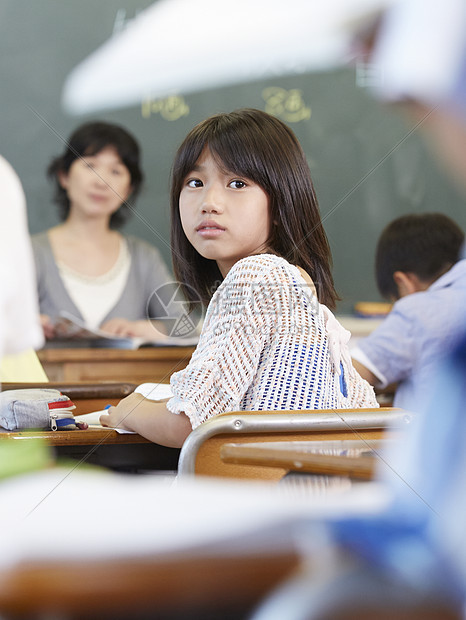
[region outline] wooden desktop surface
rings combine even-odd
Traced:
[[[7,431],[0,428],[0,439],[27,442],[41,437],[52,449],[55,456],[75,459],[121,471],[161,470],[175,471],[178,465],[179,449],[165,447],[151,442],[137,434],[121,434],[113,429],[98,427],[91,427],[87,430],[51,431]],[[30,388],[55,388],[68,396],[77,405],[73,413],[78,419],[81,414],[102,410],[108,404],[114,405],[134,390],[137,384],[124,382],[120,383],[106,383],[53,382],[44,384],[8,383],[2,385],[2,389],[7,390]]]
[[[120,445],[131,444],[152,443],[138,434],[120,434],[114,429],[99,427],[90,427],[86,430],[50,431],[8,431],[0,427],[0,440],[5,439],[12,439],[24,441],[31,441],[39,438],[45,440],[49,446],[94,446],[102,444],[116,444]]]
[[[136,350],[108,348],[45,348],[37,352],[38,356],[50,381],[57,382],[77,382],[122,381],[138,384],[146,382],[157,382],[168,383],[171,374],[186,367],[190,359],[195,347],[144,347]]]
[[[91,427],[86,430],[52,431],[7,431],[0,427],[0,440],[9,440],[27,442],[43,438],[50,447],[55,457],[70,459],[111,469],[117,471],[136,473],[140,471],[177,471],[180,449],[162,446],[154,443],[137,434],[120,434],[114,429]]]

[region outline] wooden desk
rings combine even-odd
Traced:
[[[46,383],[2,383],[1,387],[2,391],[23,389],[40,388],[50,388],[58,390],[70,398],[75,405],[74,415],[79,415],[102,410],[109,404],[116,405],[121,400],[133,392],[138,385],[126,382],[118,383],[78,383],[56,382],[48,382]]]
[[[283,551],[261,555],[251,555],[191,553],[186,555],[139,558],[120,560],[84,562],[80,561],[31,563],[0,572],[0,614],[12,620],[39,620],[52,617],[67,620],[146,620],[151,617],[160,620],[195,620],[201,618],[221,618],[231,620],[248,617],[256,604],[294,570],[300,565],[300,559],[297,553]]]
[[[357,456],[338,454],[339,450],[335,450],[335,454],[322,453],[322,442],[310,441],[297,441],[295,442],[278,442],[244,443],[240,444],[230,443],[224,444],[220,450],[220,455],[223,462],[233,464],[262,466],[280,468],[290,471],[301,472],[323,475],[335,475],[366,480],[373,479],[376,462],[376,457],[369,453],[371,446],[379,442],[347,442],[351,444],[360,444],[361,455]],[[355,453],[360,450],[353,447]],[[340,445],[345,443],[341,440]]]
[[[142,470],[165,470],[176,471],[180,449],[161,446],[150,441],[137,434],[121,434],[112,429],[96,428],[91,427],[87,430],[55,431],[6,431],[0,427],[0,440],[31,441],[41,437],[53,448],[54,455],[106,467],[119,471],[136,472]]]
[[[102,381],[127,382],[138,384],[146,382],[159,382],[168,383],[172,373],[185,368],[190,359],[195,347],[144,347],[136,350],[105,348],[45,348],[37,352],[38,356],[50,381],[57,382],[78,382],[83,381],[98,382]]]
[[[120,434],[116,430],[107,428],[91,427],[86,430],[58,431],[8,431],[0,427],[0,440],[5,439],[12,439],[24,441],[30,441],[39,438],[44,439],[51,447],[64,446],[94,446],[102,444],[111,445],[115,444],[120,445],[150,443],[152,442],[137,434]]]

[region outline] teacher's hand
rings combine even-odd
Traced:
[[[56,335],[54,326],[50,316],[44,314],[40,314],[40,320],[41,326],[43,330],[44,336],[47,339],[53,339]]]

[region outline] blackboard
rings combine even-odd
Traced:
[[[124,125],[137,137],[142,147],[146,184],[137,204],[137,215],[126,225],[126,230],[157,245],[170,264],[168,197],[169,175],[173,154],[186,133],[194,124],[213,113],[244,107],[255,107],[271,111],[289,123],[301,141],[309,160],[333,254],[336,286],[341,298],[338,310],[347,313],[358,300],[379,300],[373,277],[374,248],[380,231],[393,218],[408,212],[441,211],[451,216],[466,229],[464,200],[425,148],[422,138],[398,112],[375,101],[354,66],[326,72],[279,77],[236,86],[159,100],[146,99],[131,107],[91,116],[70,116],[62,110],[60,100],[64,81],[71,69],[152,2],[131,0],[0,0],[0,101],[1,107],[0,152],[17,170],[26,191],[30,232],[39,232],[57,223],[58,218],[51,200],[52,190],[45,177],[45,170],[51,158],[61,151],[63,139],[82,122],[97,118]],[[174,45],[180,44],[174,32]]]

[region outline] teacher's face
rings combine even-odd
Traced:
[[[84,155],[73,162],[68,172],[60,174],[59,179],[61,186],[66,190],[71,206],[71,210],[83,216],[90,217],[109,217],[120,208],[121,204],[126,201],[131,192],[131,177],[129,171],[120,158],[116,150],[112,147],[107,147],[93,155]]]

